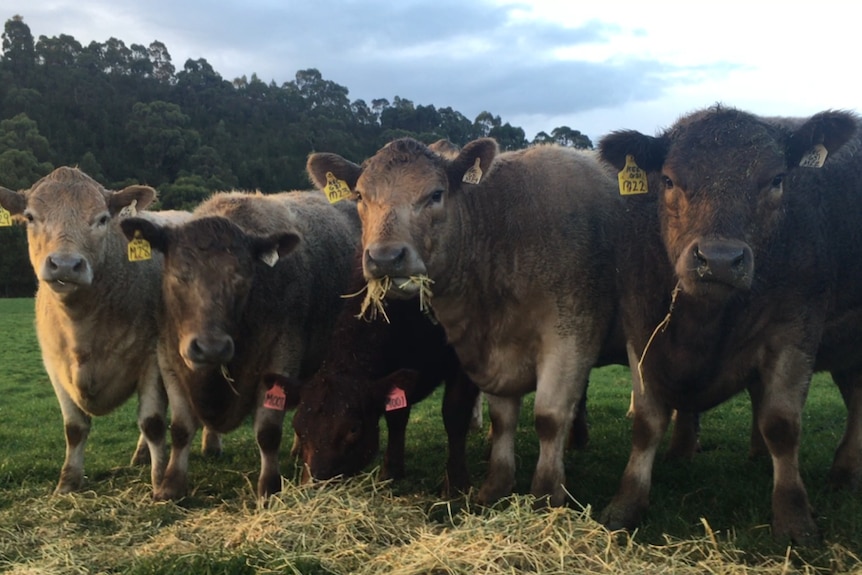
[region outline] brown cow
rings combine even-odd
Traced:
[[[160,379],[155,349],[157,338],[156,312],[160,306],[161,258],[138,262],[128,262],[127,243],[118,223],[129,210],[146,208],[155,198],[155,190],[146,186],[130,186],[120,191],[108,191],[77,168],[60,167],[20,194],[0,187],[0,204],[27,225],[30,260],[39,281],[36,297],[36,328],[44,363],[62,411],[66,438],[66,455],[56,493],[67,493],[81,488],[84,477],[84,452],[92,417],[110,413],[137,391],[140,403],[138,421],[142,434],[134,460],[151,458],[153,488],[157,488],[165,463],[166,398]]]
[[[857,213],[862,211],[862,158],[856,118],[847,112],[824,112],[803,120],[767,119],[717,105],[684,117],[655,138],[631,131],[611,133],[600,142],[602,158],[641,182],[636,166],[647,174],[649,193],[628,197],[625,229],[630,233],[619,249],[621,308],[634,380],[635,419],[632,452],[618,492],[601,517],[610,528],[634,527],[647,507],[653,459],[672,409],[705,410],[746,389],[751,394],[756,421],[773,461],[772,527],[774,536],[807,543],[818,540],[818,532],[800,474],[798,456],[803,405],[813,371],[829,369],[849,410],[847,430],[834,458],[830,476],[834,483],[859,487],[862,482],[862,356],[857,348],[862,336],[862,250]]]
[[[411,406],[425,398],[445,381],[445,389],[442,410],[449,448],[445,493],[469,488],[469,477],[466,464],[466,439],[478,390],[461,371],[453,349],[447,345],[443,329],[434,323],[412,302],[394,300],[386,306],[387,322],[379,318],[371,321],[358,320],[362,297],[347,301],[335,326],[331,347],[321,367],[312,378],[288,394],[289,404],[296,407],[293,425],[300,443],[299,455],[304,464],[303,479],[328,479],[335,476],[356,474],[373,460],[379,449],[379,420],[385,416],[388,430],[388,442],[381,476],[397,479],[404,477],[405,433]],[[359,292],[366,283],[358,260],[348,293]],[[393,405],[390,399],[395,392],[404,394],[404,406]]]
[[[295,192],[267,195],[232,192],[217,194],[196,208],[191,221],[173,228],[134,218],[122,222],[127,238],[139,233],[157,250],[165,254],[164,293],[165,319],[159,342],[159,358],[171,406],[171,435],[174,449],[157,496],[161,500],[181,497],[187,489],[188,444],[200,421],[221,433],[235,429],[250,413],[254,413],[254,428],[262,460],[257,492],[262,497],[280,490],[281,480],[278,464],[278,451],[281,440],[285,398],[282,387],[266,388],[264,376],[271,373],[290,378],[306,378],[316,370],[325,352],[352,265],[359,232],[354,207],[333,208],[319,192]]]
[[[414,140],[405,138],[391,142],[360,167],[332,154],[315,154],[308,162],[315,184],[324,185],[327,172],[344,182],[357,193],[363,227],[364,269],[367,280],[392,279],[391,298],[409,298],[418,295],[408,277],[426,275],[433,281],[431,305],[467,373],[488,398],[493,433],[488,475],[479,493],[480,501],[491,502],[510,493],[514,483],[514,435],[523,395],[535,390],[535,422],[540,444],[540,454],[530,490],[545,503],[562,504],[566,498],[563,454],[569,429],[592,367],[601,361],[600,354],[614,327],[615,303],[612,240],[621,205],[613,179],[592,153],[547,145],[499,155],[496,141],[485,138],[468,143],[454,159],[444,158]]]

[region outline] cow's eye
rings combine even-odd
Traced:
[[[34,216],[32,212],[26,211],[22,214],[28,223],[33,223],[35,220]]]
[[[110,220],[110,216],[106,214],[101,215],[96,222],[97,226],[102,227],[106,226]]]
[[[429,205],[439,203],[442,201],[443,196],[444,192],[441,188],[433,192],[429,197],[428,201]]]
[[[785,174],[779,174],[772,179],[771,185],[773,188],[777,188],[782,186],[785,176]]]
[[[357,189],[355,190],[354,191],[354,197],[355,201],[360,202],[363,200],[363,194]]]
[[[674,183],[672,179],[667,176],[663,175],[662,178],[663,183],[665,187],[665,189],[671,189],[674,187]]]

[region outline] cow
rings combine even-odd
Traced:
[[[356,194],[362,227],[363,268],[366,279],[373,283],[387,278],[392,282],[386,298],[415,298],[423,286],[408,278],[430,278],[430,306],[469,377],[482,390],[488,401],[492,432],[489,472],[477,495],[481,503],[491,503],[513,491],[515,470],[514,435],[523,395],[535,390],[535,425],[541,449],[531,487],[537,506],[564,504],[566,497],[563,454],[569,429],[592,368],[603,361],[602,352],[614,335],[616,309],[613,240],[621,205],[612,176],[592,152],[553,146],[539,146],[501,154],[494,139],[484,138],[470,142],[453,158],[442,157],[411,138],[392,141],[360,166],[333,154],[314,154],[309,160],[310,175],[317,186],[325,183],[327,174],[345,183]]]
[[[834,484],[858,488],[862,483],[862,317],[862,246],[856,214],[862,210],[862,159],[857,117],[844,111],[825,111],[804,119],[764,118],[720,104],[686,115],[655,137],[632,131],[615,131],[600,140],[600,157],[620,171],[621,190],[648,192],[626,196],[625,232],[618,251],[620,308],[633,377],[635,410],[631,453],[617,493],[600,516],[610,529],[635,527],[648,506],[653,460],[672,408],[704,411],[746,389],[751,396],[756,425],[751,439],[762,438],[773,464],[772,531],[775,538],[808,544],[818,542],[819,534],[799,470],[801,413],[813,372],[830,370],[848,409],[847,428],[833,460],[830,477]]]
[[[479,389],[463,374],[453,349],[447,344],[443,329],[411,302],[395,300],[386,303],[386,319],[361,320],[361,298],[347,299],[334,329],[330,348],[320,368],[311,379],[288,387],[288,406],[297,408],[292,422],[299,442],[299,457],[303,464],[302,480],[325,479],[356,474],[372,461],[379,449],[379,420],[385,416],[388,432],[388,442],[380,476],[399,480],[405,476],[405,433],[411,406],[425,398],[445,382],[442,410],[449,451],[444,488],[446,494],[467,490],[470,484],[466,461],[466,441]],[[361,258],[357,258],[348,294],[360,293],[366,284],[361,267]]]
[[[139,235],[166,258],[163,282],[164,317],[158,345],[158,357],[171,407],[171,436],[174,449],[156,498],[175,499],[182,497],[188,489],[188,445],[200,422],[223,434],[236,428],[251,413],[262,462],[256,491],[261,499],[280,490],[281,482],[278,459],[286,395],[281,385],[267,386],[268,375],[306,379],[317,369],[328,345],[330,333],[340,308],[358,242],[359,226],[354,207],[333,208],[319,192],[294,192],[268,195],[221,191],[194,209],[192,219],[177,227],[161,226],[145,219],[129,218],[121,224],[127,238]]]
[[[29,257],[38,280],[35,302],[37,335],[44,365],[62,411],[66,442],[65,459],[55,493],[64,494],[81,489],[84,481],[84,452],[93,416],[107,415],[137,393],[139,399],[138,422],[141,434],[132,463],[151,461],[151,479],[155,493],[165,467],[166,401],[156,358],[157,325],[156,312],[161,304],[161,260],[158,256],[146,261],[129,262],[127,242],[119,223],[129,214],[148,207],[157,196],[153,188],[136,184],[119,191],[109,191],[79,169],[61,166],[20,193],[0,187],[0,205],[27,226]],[[161,216],[141,211],[141,217],[168,222],[180,221],[183,215],[174,213]],[[209,450],[220,450],[218,435],[206,436],[204,443]]]

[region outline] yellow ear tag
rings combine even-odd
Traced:
[[[324,191],[330,203],[333,204],[352,196],[352,193],[345,181],[337,179],[331,172],[326,172],[326,178],[327,182]]]
[[[805,154],[803,156],[799,163],[799,167],[820,168],[824,165],[828,151],[822,144],[817,144]]]
[[[624,167],[618,174],[619,190],[621,195],[630,195],[648,193],[647,177],[645,172],[636,165],[633,155],[626,155],[626,162]]]
[[[474,165],[467,170],[464,175],[462,179],[463,182],[471,184],[477,184],[480,182],[483,175],[483,172],[480,166],[481,160],[478,156],[475,160]]]
[[[7,227],[12,226],[12,222],[11,213],[7,210],[1,207],[0,208],[0,227]]]
[[[137,261],[151,260],[151,246],[149,242],[142,237],[140,231],[135,230],[134,238],[128,244],[128,260],[132,262]]]

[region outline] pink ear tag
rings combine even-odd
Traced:
[[[408,405],[405,391],[395,385],[390,391],[387,397],[386,401],[385,412],[406,408]]]
[[[282,411],[285,409],[286,395],[284,391],[280,385],[275,384],[266,392],[263,405],[265,408]]]

